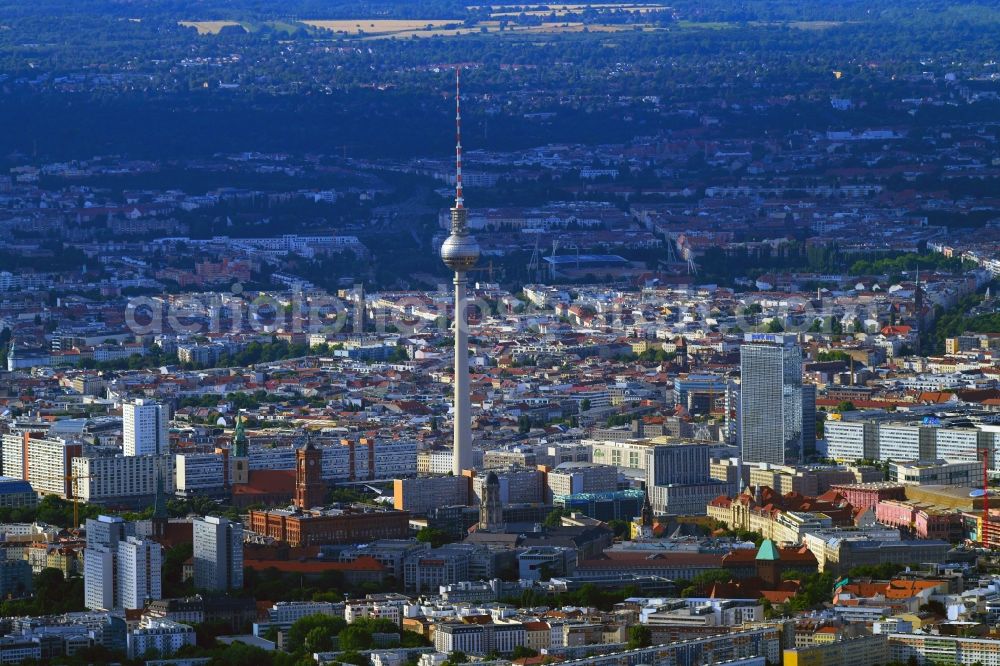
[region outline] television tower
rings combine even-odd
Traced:
[[[466,273],[475,266],[480,255],[480,249],[475,239],[469,234],[467,222],[467,211],[464,206],[462,180],[462,162],[460,96],[460,69],[456,69],[456,196],[454,205],[451,209],[451,231],[441,248],[441,257],[445,265],[454,271],[454,409],[453,472],[455,476],[460,476],[464,470],[471,467],[472,436],[471,429],[471,403],[468,361],[468,323],[466,309],[467,301],[466,288],[467,284]]]

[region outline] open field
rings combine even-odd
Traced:
[[[428,31],[450,25],[462,24],[462,19],[428,19],[406,20],[368,19],[354,19],[350,20],[303,20],[302,23],[311,27],[351,35],[356,35],[362,33],[373,35],[396,35],[407,34],[419,31]]]
[[[562,13],[580,11],[590,8],[597,10],[621,10],[639,12],[645,12],[669,9],[670,6],[659,4],[621,3],[613,3],[596,5],[573,3],[564,4],[547,4],[545,10],[534,9],[539,5],[490,5],[493,15],[508,14],[518,14],[522,12],[527,14],[538,13]],[[480,10],[483,6],[468,6],[469,10]]]
[[[184,27],[194,27],[197,31],[199,35],[212,35],[217,34],[225,27],[242,25],[234,21],[180,21],[179,24]]]
[[[788,23],[789,27],[805,30],[824,30],[841,26],[845,22],[837,21],[797,21]]]
[[[501,32],[498,21],[479,22],[475,27],[403,31],[395,33],[371,34],[362,37],[366,40],[377,40],[389,38],[413,38],[446,37],[479,34],[485,34],[498,37],[520,35],[547,35],[581,33],[585,31],[595,33],[632,32],[650,32],[664,29],[660,27],[647,24],[595,24],[585,25],[580,22],[548,23],[534,26],[508,26]]]

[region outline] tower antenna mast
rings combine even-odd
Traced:
[[[480,249],[477,242],[469,233],[463,193],[462,172],[460,69],[456,67],[456,196],[454,205],[451,210],[451,233],[441,246],[441,257],[444,264],[454,272],[454,400],[453,475],[458,476],[471,467],[472,456],[471,403],[468,357],[469,352],[467,314],[466,273],[474,269],[480,255]]]

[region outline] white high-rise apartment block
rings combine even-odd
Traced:
[[[96,545],[87,547],[84,552],[84,596],[85,606],[92,610],[111,610],[115,608],[116,586],[115,566],[116,550],[104,546]]]
[[[155,542],[128,535],[135,530],[135,523],[127,523],[120,518],[101,515],[96,519],[87,519],[88,542],[84,554],[84,588],[85,605],[92,610],[142,609],[148,600],[161,599],[162,546]]]
[[[741,456],[744,462],[764,462],[783,465],[799,461],[803,458],[803,416],[802,351],[790,338],[769,334],[748,334],[746,343],[740,347],[741,365],[740,420]]]
[[[193,550],[195,586],[200,589],[211,590],[240,589],[243,584],[243,526],[221,517],[208,516],[193,520]]]
[[[164,493],[174,494],[174,458],[170,454],[125,456],[117,455],[92,455],[75,457],[72,461],[72,474],[78,479],[75,483],[75,494],[81,501],[114,503],[144,496],[152,497],[156,493],[158,477],[162,483]]]
[[[124,453],[128,456],[169,453],[169,438],[168,434],[169,414],[169,408],[165,405],[146,399],[138,399],[123,404],[123,429]]]
[[[161,584],[162,546],[155,542],[134,537],[129,537],[118,543],[116,573],[118,600],[117,607],[127,609],[143,609],[147,601],[160,599],[162,595]]]
[[[82,454],[82,446],[79,442],[60,438],[49,437],[43,433],[28,432],[4,434],[2,440],[2,469],[5,476],[31,481],[33,489],[40,494],[54,494],[64,498],[70,497],[74,491],[69,478],[71,460]]]

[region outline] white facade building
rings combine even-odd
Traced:
[[[225,480],[225,457],[220,453],[177,453],[175,457],[175,480],[176,492],[180,495],[187,496],[217,493],[223,489]]]
[[[134,659],[154,650],[161,656],[170,656],[186,645],[195,645],[196,637],[194,629],[190,626],[172,621],[159,619],[150,619],[142,626],[129,632],[127,638],[127,652],[129,659]]]
[[[84,549],[84,598],[85,606],[92,610],[111,610],[115,608],[116,587],[115,566],[116,551],[104,546],[95,546]]]
[[[86,502],[101,502],[132,497],[152,496],[156,493],[158,474],[162,481],[164,493],[174,494],[174,459],[169,453],[161,455],[107,456],[91,456],[74,458],[72,462],[72,473],[77,478],[75,492],[78,498]]]
[[[118,543],[116,569],[117,592],[118,600],[117,607],[127,609],[141,609],[145,607],[146,602],[162,598],[161,580],[162,558],[162,546],[155,542],[134,537],[128,537]]]
[[[165,453],[169,452],[169,408],[165,405],[146,399],[123,403],[123,431],[124,453],[128,456]]]

